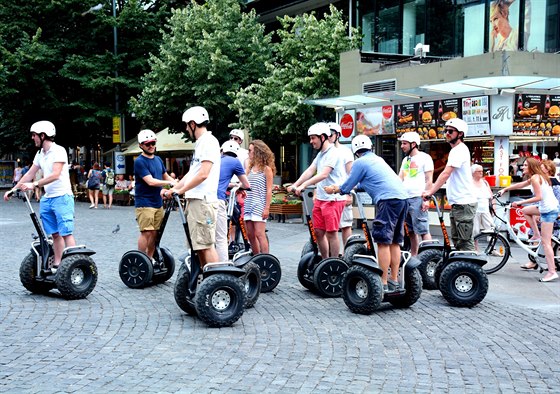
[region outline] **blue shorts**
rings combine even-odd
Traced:
[[[558,217],[559,213],[559,211],[557,210],[553,210],[553,211],[542,213],[541,211],[540,216],[540,218],[541,222],[546,223],[554,223]]]
[[[40,215],[45,232],[49,235],[57,233],[62,236],[72,235],[74,228],[74,198],[70,195],[57,196],[59,197],[47,198],[43,197],[40,202]]]
[[[420,235],[424,235],[429,233],[429,228],[428,211],[422,211],[422,204],[423,202],[422,197],[413,197],[408,199],[408,213],[406,217],[406,223],[409,229],[412,233]]]
[[[385,245],[396,244],[401,244],[404,239],[404,224],[406,216],[407,216],[408,204],[407,200],[391,199],[386,200],[382,200],[377,203],[376,217],[372,222],[372,234],[373,238],[376,243]]]

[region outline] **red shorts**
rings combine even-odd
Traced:
[[[339,230],[341,216],[346,203],[346,201],[322,201],[315,199],[312,214],[314,228],[330,232]]]

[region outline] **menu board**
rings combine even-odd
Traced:
[[[396,114],[395,120],[396,122],[396,131],[398,136],[406,132],[416,131],[418,111],[418,103],[412,104],[404,104],[395,106],[394,110]]]
[[[394,134],[393,106],[384,106],[382,107],[367,108],[356,112],[356,127],[357,135],[363,134],[364,135],[371,136],[381,134]]]
[[[489,123],[489,103],[488,96],[483,96],[479,97],[471,97],[462,99],[462,112],[463,120],[469,124],[485,123]]]
[[[514,134],[519,135],[550,136],[560,135],[560,95],[517,94],[516,96],[513,129]]]

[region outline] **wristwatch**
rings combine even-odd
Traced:
[[[39,187],[38,181],[34,181],[33,183],[34,187]]]

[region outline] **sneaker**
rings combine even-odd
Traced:
[[[389,285],[385,284],[383,286],[383,292],[386,293],[389,291],[388,286]]]
[[[94,203],[93,205],[92,203],[89,207],[89,209],[91,209],[95,207]]]
[[[390,279],[388,279],[388,285],[390,292],[398,291],[400,288],[400,283],[396,281],[394,281]]]
[[[52,265],[51,270],[52,275],[56,275],[58,268],[58,266],[53,266]]]

